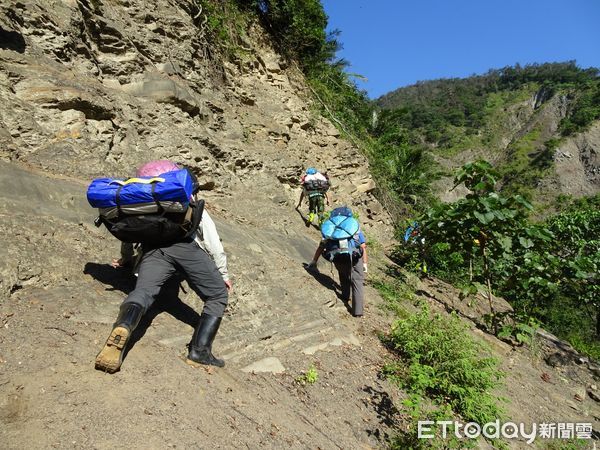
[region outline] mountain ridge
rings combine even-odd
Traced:
[[[383,119],[400,127],[413,128],[414,140],[421,140],[424,147],[436,157],[445,160],[444,169],[456,168],[469,160],[479,157],[491,161],[501,173],[505,187],[528,195],[546,205],[551,203],[561,195],[571,195],[576,198],[598,193],[600,189],[598,152],[597,129],[600,112],[592,100],[600,95],[598,68],[580,69],[573,61],[562,63],[533,64],[523,67],[518,66],[489,71],[485,74],[459,79],[446,79],[426,81],[390,92],[374,101],[382,110]],[[456,198],[447,191],[437,191],[442,199]],[[445,177],[438,185],[448,182]],[[572,156],[565,157],[565,151]]]

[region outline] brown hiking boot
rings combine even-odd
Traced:
[[[119,370],[123,360],[125,347],[131,334],[138,324],[143,314],[143,310],[142,306],[135,303],[123,303],[120,308],[119,314],[115,323],[112,331],[103,348],[96,357],[95,368],[109,373],[113,373]]]
[[[119,325],[113,329],[103,348],[96,357],[95,366],[96,369],[111,373],[118,371],[122,363],[123,357],[123,350],[130,334],[128,329]]]

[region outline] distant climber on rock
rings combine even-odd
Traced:
[[[309,213],[305,223],[308,228],[317,216],[319,220],[319,225],[323,222],[324,216],[325,202],[329,206],[331,202],[330,196],[328,191],[330,186],[330,182],[328,176],[319,172],[314,168],[308,168],[300,181],[302,187],[302,191],[296,209],[299,209],[305,196],[309,198]]]
[[[88,189],[88,200],[93,207],[99,208],[98,227],[103,223],[113,235],[122,241],[121,258],[112,262],[113,267],[132,265],[138,278],[135,287],[122,304],[110,335],[95,361],[95,368],[114,374],[120,368],[127,343],[140,320],[154,302],[162,288],[169,283],[185,278],[189,285],[204,302],[204,307],[190,343],[187,361],[190,365],[202,364],[224,367],[224,361],[212,355],[212,346],[228,302],[228,294],[232,287],[227,268],[227,259],[214,223],[204,208],[204,201],[197,196],[198,184],[196,178],[189,170],[181,168],[170,161],[160,160],[145,164],[137,170],[136,177],[125,180],[103,178],[94,180]],[[134,257],[133,243],[139,244],[138,256]]]
[[[366,246],[366,239],[356,218],[348,207],[340,207],[331,211],[328,218],[321,225],[322,240],[316,250],[312,260],[306,267],[310,270],[317,269],[318,260],[321,255],[327,260],[334,264],[338,272],[340,283],[342,301],[348,302],[352,293],[352,304],[351,311],[354,317],[362,317],[364,306],[364,280],[367,269],[368,256]]]

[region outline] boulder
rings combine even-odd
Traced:
[[[193,117],[199,114],[200,108],[194,97],[189,90],[172,80],[167,78],[158,78],[147,76],[144,80],[123,85],[121,89],[125,92],[135,96],[153,99],[158,103],[164,103],[171,104],[186,112]]]
[[[370,179],[364,179],[356,186],[356,190],[360,193],[366,193],[371,192],[376,189],[376,185],[373,179],[369,178]]]

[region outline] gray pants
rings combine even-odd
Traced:
[[[226,286],[214,262],[205,251],[201,249],[195,241],[189,239],[169,246],[150,250],[145,252],[139,265],[138,279],[135,288],[123,302],[140,304],[146,312],[154,302],[165,283],[178,271],[184,275],[190,286],[205,303],[203,313],[217,317],[222,317],[228,302],[228,295]]]
[[[353,265],[350,259],[343,259],[334,263],[338,272],[341,289],[341,295],[344,300],[350,300],[350,293],[352,293],[352,314],[355,316],[363,316],[364,296],[364,277],[363,260],[362,257]]]

